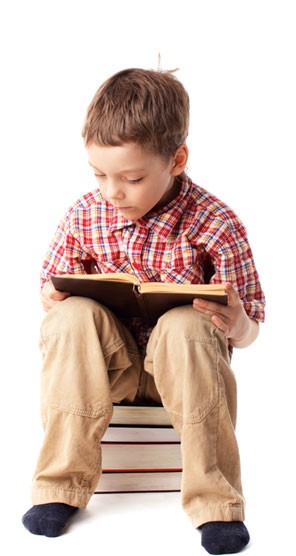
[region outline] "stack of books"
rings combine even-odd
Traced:
[[[95,493],[128,492],[164,492],[180,491],[182,470],[180,438],[172,426],[169,416],[162,406],[148,405],[114,405],[114,414],[102,441],[102,474]]]

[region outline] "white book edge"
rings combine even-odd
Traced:
[[[113,415],[111,420],[111,424],[123,424],[138,425],[145,424],[159,426],[166,426],[170,427],[172,426],[170,418],[163,406],[143,405],[113,405]]]
[[[128,472],[124,473],[102,473],[100,480],[95,491],[98,494],[102,493],[121,492],[158,492],[181,491],[181,485],[182,471],[172,472],[150,472],[132,473]]]
[[[131,444],[101,443],[102,453],[102,469],[107,470],[136,470],[147,469],[151,470],[170,469],[180,469],[182,466],[181,450],[180,443],[144,444]]]
[[[156,442],[160,443],[167,442],[180,442],[180,437],[174,428],[147,427],[109,426],[102,439],[102,442]]]

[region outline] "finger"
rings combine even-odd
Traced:
[[[50,298],[55,301],[61,301],[65,299],[71,295],[71,294],[67,292],[63,292],[56,290],[50,295]]]
[[[237,305],[240,301],[239,295],[238,293],[232,284],[228,282],[228,283],[225,284],[225,290],[228,296],[228,305],[231,306]]]
[[[56,290],[47,295],[43,288],[41,294],[41,300],[42,306],[45,311],[49,311],[52,308],[58,303],[64,300],[70,296],[72,294],[70,294],[66,292],[60,292]]]
[[[213,315],[212,317],[212,321],[215,326],[219,329],[227,336],[229,335],[229,330],[230,332],[229,326],[220,318],[216,315]]]
[[[211,316],[215,314],[216,315],[220,315],[221,317],[228,318],[229,310],[228,306],[220,305],[222,304],[218,303],[197,298],[193,300],[193,307],[200,312]]]

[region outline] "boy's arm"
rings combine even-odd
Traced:
[[[228,305],[224,306],[216,303],[198,299],[195,299],[193,303],[193,308],[199,312],[211,316],[213,322],[219,329],[223,331],[233,347],[242,348],[249,346],[257,338],[259,331],[259,325],[257,321],[250,319],[245,310],[237,292],[230,283],[226,283],[225,286],[228,296]]]
[[[80,227],[83,231],[83,217],[81,223],[74,209],[70,209],[60,222],[48,249],[42,265],[41,274],[41,288],[44,288],[46,284],[50,282],[51,275],[64,274],[66,273],[71,274],[84,273],[84,267],[82,261],[84,251],[79,240],[79,233]],[[47,288],[45,292],[47,295]]]

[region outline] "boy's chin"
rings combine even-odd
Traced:
[[[135,221],[142,217],[143,216],[141,212],[137,211],[134,207],[120,208],[114,207],[118,209],[117,210],[119,215],[129,220]]]

